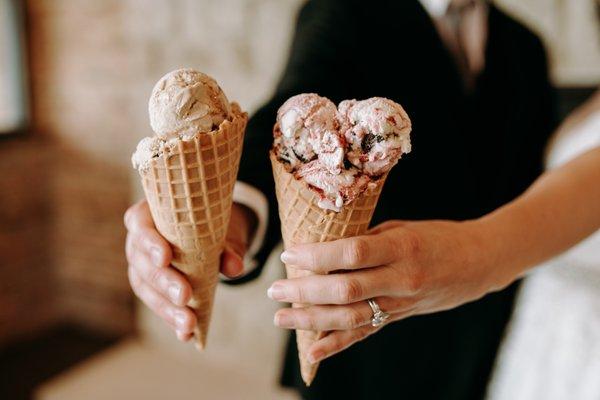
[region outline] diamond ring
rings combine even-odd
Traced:
[[[371,319],[371,323],[373,327],[378,327],[384,324],[387,319],[389,319],[390,316],[391,315],[381,310],[379,306],[375,301],[374,299],[370,299],[369,298],[368,303],[371,308],[373,312],[373,316]]]

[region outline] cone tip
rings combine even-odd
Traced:
[[[206,337],[203,335],[197,337],[194,344],[195,346],[198,351],[202,351],[205,349],[206,345]]]
[[[302,379],[307,387],[310,387],[316,375],[317,367],[318,369],[318,364],[316,365],[312,365],[308,368],[301,368],[301,373]]]

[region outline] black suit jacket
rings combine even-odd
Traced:
[[[262,264],[281,237],[274,188],[268,155],[277,108],[289,97],[302,92],[315,92],[336,102],[346,99],[380,96],[392,99],[403,105],[413,122],[413,151],[404,157],[390,173],[373,219],[373,224],[392,219],[427,219],[438,218],[460,220],[478,217],[495,209],[523,192],[540,173],[543,147],[554,126],[553,94],[547,77],[546,59],[542,44],[535,35],[494,7],[490,7],[486,66],[471,92],[466,90],[451,55],[443,44],[428,14],[416,0],[311,0],[303,7],[299,15],[288,64],[272,99],[249,120],[239,178],[261,190],[269,199],[270,215],[266,241],[257,258]],[[311,388],[304,388],[299,375],[295,344],[290,342],[283,383],[299,386],[307,399],[349,398],[466,399],[482,397],[503,330],[510,315],[515,286],[450,311],[412,318],[389,325],[371,337],[323,363]],[[244,280],[251,279],[260,273],[259,269]]]

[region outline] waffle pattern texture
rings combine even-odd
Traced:
[[[274,177],[282,235],[285,249],[298,244],[313,243],[330,241],[364,234],[368,228],[387,175],[379,178],[375,187],[369,188],[353,201],[343,207],[339,213],[318,207],[319,196],[303,181],[295,178],[272,151],[270,155]],[[313,343],[325,336],[327,332],[320,332],[301,330],[296,330],[297,343],[302,377],[308,387],[315,377],[319,365],[309,363],[306,357],[308,350]],[[313,275],[311,271],[301,270],[286,264],[287,278],[295,278]],[[293,307],[303,307],[303,304],[293,304]]]
[[[218,280],[221,254],[224,248],[231,212],[233,188],[237,177],[245,129],[248,117],[242,112],[237,104],[232,103],[232,119],[224,121],[217,130],[207,133],[199,133],[190,140],[178,140],[174,148],[152,160],[150,168],[140,173],[145,194],[157,229],[171,245],[173,253],[172,265],[186,275],[193,288],[192,298],[188,304],[194,311],[198,322],[194,332],[196,347],[201,350],[205,347],[212,309],[215,290]]]

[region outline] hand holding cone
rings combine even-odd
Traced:
[[[223,250],[231,212],[233,187],[237,176],[247,116],[236,103],[229,104],[213,79],[193,70],[177,70],[166,75],[156,85],[150,101],[151,122],[158,136],[142,139],[132,159],[135,167],[139,169],[146,197],[157,229],[171,244],[173,252],[172,265],[186,275],[193,289],[192,298],[188,306],[194,310],[198,322],[194,333],[197,349],[205,348],[215,290],[218,280],[221,254]]]
[[[404,152],[410,151],[410,121],[401,106],[386,99],[374,98],[359,102],[353,100],[342,102],[337,113],[331,111],[332,102],[313,94],[294,96],[280,108],[274,129],[275,143],[270,155],[275,183],[283,241],[286,249],[298,244],[330,241],[364,234],[367,230],[389,171]],[[319,364],[311,364],[307,359],[308,349],[318,340],[325,336],[326,332],[296,330],[298,351],[302,377],[307,386],[311,384],[316,374]],[[287,278],[306,277],[314,273],[286,265]],[[301,303],[292,307],[304,307]]]

